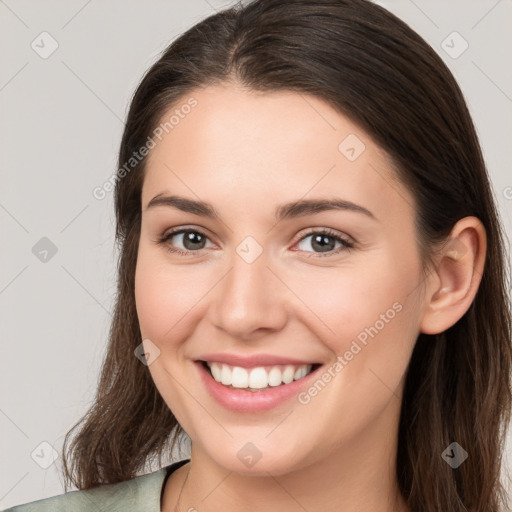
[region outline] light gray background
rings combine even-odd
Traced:
[[[163,1],[91,0],[55,1],[0,0],[0,215],[1,237],[0,296],[2,356],[0,360],[0,509],[61,493],[63,489],[56,462],[44,470],[32,459],[51,462],[51,445],[60,453],[65,432],[84,414],[93,396],[110,323],[115,287],[114,219],[112,193],[100,202],[91,193],[116,171],[116,156],[129,99],[142,74],[173,38],[214,11],[234,3],[209,0]],[[478,131],[506,230],[512,234],[511,116],[512,104],[512,5],[510,0],[433,1],[390,0],[378,2],[406,21],[432,45],[449,65],[464,91]],[[30,46],[44,30],[51,34],[59,46],[51,56],[44,60]],[[470,44],[467,50],[455,59],[440,45],[455,30]],[[57,248],[57,253],[46,262],[40,261],[31,250],[42,237],[48,237]],[[462,40],[451,38],[452,53],[461,49]],[[512,463],[510,435],[506,456],[507,467]]]

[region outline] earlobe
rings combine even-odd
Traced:
[[[437,334],[444,331],[452,326],[466,313],[474,299],[481,281],[486,255],[486,235],[484,226],[477,217],[465,217],[455,224],[447,241],[437,252],[435,259],[435,268],[427,288],[428,292],[425,296],[425,304],[423,317],[420,326],[420,332],[427,334]]]

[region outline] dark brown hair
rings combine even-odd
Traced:
[[[415,197],[417,238],[426,267],[436,246],[444,241],[457,220],[467,216],[477,216],[486,228],[488,247],[481,283],[471,307],[453,327],[438,335],[419,334],[407,372],[398,433],[397,474],[400,490],[412,511],[497,512],[507,499],[500,479],[501,457],[511,412],[511,311],[507,291],[510,276],[506,273],[503,234],[475,129],[459,86],[440,57],[417,33],[388,11],[366,0],[257,0],[244,5],[240,4],[211,16],[189,29],[169,46],[142,79],[133,96],[119,152],[119,169],[144,145],[164,114],[198,88],[218,83],[235,83],[256,92],[285,90],[311,94],[324,100],[367,132],[389,154],[399,177]],[[135,306],[134,281],[141,220],[141,195],[146,157],[124,177],[118,176],[115,189],[116,239],[120,248],[117,298],[108,346],[95,401],[86,415],[66,435],[63,456],[65,478],[81,489],[132,479],[154,457],[172,451],[182,429],[157,390],[147,368],[133,354],[142,340]],[[440,455],[455,440],[470,454],[468,460],[453,470]],[[70,435],[80,425],[79,432],[68,447]]]

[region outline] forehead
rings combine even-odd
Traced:
[[[388,155],[358,126],[321,99],[310,95],[289,91],[258,92],[231,85],[219,85],[194,90],[170,108],[161,118],[161,139],[154,138],[155,144],[148,157],[142,196],[143,205],[159,193],[182,192],[190,196],[207,196],[209,201],[227,205],[235,196],[250,205],[261,208],[265,203],[291,201],[306,196],[336,196],[373,205],[373,211],[380,209],[382,214],[410,211],[414,200],[407,189],[398,181]]]

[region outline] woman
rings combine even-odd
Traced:
[[[176,40],[147,72],[133,97],[120,149],[116,189],[117,239],[120,243],[119,288],[111,334],[95,404],[79,424],[77,436],[65,438],[64,475],[80,490],[11,509],[20,512],[50,510],[133,510],[164,511],[263,510],[495,511],[508,504],[499,479],[502,442],[510,417],[511,324],[502,233],[476,133],[460,89],[441,59],[417,34],[388,11],[365,0],[258,0],[220,12],[197,24]],[[191,440],[191,457],[144,476],[137,476],[154,457],[171,453],[183,431]]]

